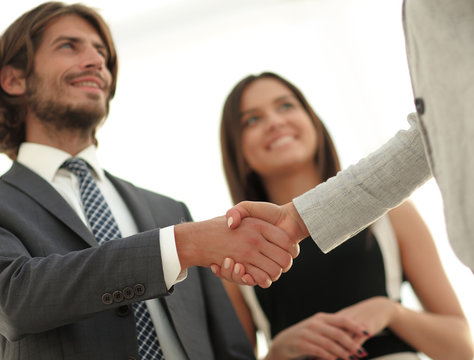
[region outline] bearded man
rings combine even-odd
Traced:
[[[108,113],[109,103],[115,92],[117,76],[117,58],[110,31],[101,17],[87,6],[50,2],[41,5],[24,14],[7,29],[0,39],[0,149],[14,160],[12,167],[0,180],[0,359],[42,360],[197,359],[253,359],[252,350],[219,280],[206,267],[222,261],[225,254],[231,253],[238,261],[255,270],[254,276],[266,287],[289,267],[297,249],[282,230],[259,220],[249,219],[238,233],[229,231],[224,216],[194,224],[184,203],[136,187],[105,172],[100,165],[96,153],[95,131]]]

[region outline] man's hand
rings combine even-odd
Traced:
[[[229,229],[226,218],[224,216],[205,221],[175,225],[175,239],[182,270],[191,266],[201,266],[208,267],[216,263],[220,264],[224,262],[224,258],[230,256],[245,267],[247,273],[262,287],[269,287],[273,281],[278,279],[283,271],[287,271],[292,266],[292,259],[298,254],[298,246],[292,242],[286,232],[273,225],[258,219],[251,218],[241,219],[238,229]]]
[[[280,206],[271,203],[263,202],[257,202],[243,201],[233,207],[227,211],[226,216],[229,228],[234,229],[238,227],[243,219],[247,217],[257,218],[279,227],[283,230],[290,236],[291,240],[297,243],[309,236],[309,232],[292,202]]]
[[[299,248],[298,243],[309,235],[307,228],[297,211],[292,202],[279,206],[271,203],[263,202],[256,202],[244,201],[236,205],[226,212],[227,223],[230,229],[237,229],[243,220],[250,217],[260,219],[276,226],[285,231],[296,246],[297,251],[296,256],[299,252]],[[244,284],[253,286],[261,284],[253,277],[244,264],[241,263],[230,255],[224,262],[217,264],[212,264],[211,269],[218,277],[240,284]]]

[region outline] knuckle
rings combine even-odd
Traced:
[[[322,319],[326,317],[327,315],[327,313],[323,312],[319,312],[315,314],[314,317],[318,319]]]
[[[339,329],[336,329],[332,335],[334,339],[336,339],[343,340],[347,338],[347,334],[343,331]]]

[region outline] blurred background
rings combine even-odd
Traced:
[[[355,162],[385,142],[401,128],[408,128],[407,114],[414,111],[412,93],[405,52],[402,22],[402,0],[135,0],[131,2],[97,0],[82,2],[98,9],[111,27],[119,54],[119,73],[117,93],[112,103],[109,117],[98,134],[100,162],[109,171],[138,185],[183,201],[188,205],[196,221],[224,214],[231,204],[222,169],[219,142],[219,122],[223,101],[236,82],[248,74],[273,71],[287,78],[301,89],[327,126],[335,142],[344,167]],[[474,275],[456,259],[446,239],[441,200],[435,181],[431,180],[413,194],[412,199],[429,227],[436,242],[446,270],[474,329]],[[2,7],[0,14],[0,29],[1,33],[16,17],[43,1],[19,0]],[[412,307],[418,305],[407,287],[404,291],[404,301]],[[0,174],[10,167],[10,160],[0,153]]]

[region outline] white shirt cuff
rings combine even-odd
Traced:
[[[164,278],[168,290],[174,285],[185,279],[187,276],[187,270],[181,270],[181,266],[177,252],[175,241],[174,230],[174,226],[168,226],[160,229],[160,245]]]

